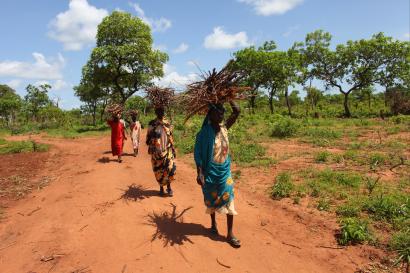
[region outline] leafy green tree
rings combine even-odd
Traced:
[[[387,65],[387,61],[381,52],[383,47],[387,45],[384,35],[375,35],[369,40],[348,41],[345,45],[343,44],[338,45],[334,51],[329,48],[331,39],[331,35],[321,30],[319,30],[307,35],[301,52],[305,57],[308,69],[308,75],[323,81],[327,88],[336,88],[344,97],[343,105],[344,107],[344,115],[351,118],[351,113],[349,107],[349,95],[354,92],[360,89],[365,88],[381,81],[383,74],[379,72]]]
[[[6,120],[7,125],[11,125],[15,121],[17,113],[18,113],[22,106],[22,100],[18,94],[16,94],[15,90],[14,90],[7,85],[0,85],[0,116],[1,118]]]
[[[151,85],[153,78],[163,77],[163,65],[168,59],[167,54],[153,49],[153,42],[150,27],[137,17],[135,17],[128,13],[119,11],[114,11],[111,15],[104,18],[98,27],[97,40],[97,46],[93,49],[90,60],[98,69],[98,73],[91,74],[98,78],[102,86],[110,91],[110,95],[112,99],[119,99],[120,103],[124,104],[128,98],[138,91]]]
[[[39,87],[29,84],[26,88],[27,93],[24,99],[25,99],[27,109],[27,114],[31,116],[34,120],[38,121],[39,113],[40,110],[50,104],[51,104],[51,102],[48,95],[48,91],[51,89],[51,85],[45,84],[38,86]]]

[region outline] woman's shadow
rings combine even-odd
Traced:
[[[203,225],[194,223],[185,223],[183,220],[183,215],[193,207],[188,207],[178,214],[177,212],[176,205],[171,203],[172,208],[172,212],[165,211],[161,213],[157,213],[153,212],[152,214],[148,215],[148,223],[146,224],[156,227],[156,232],[152,236],[151,241],[158,240],[162,240],[164,247],[168,246],[168,245],[172,246],[176,244],[178,245],[182,245],[186,242],[194,243],[190,238],[190,236],[202,236],[207,237],[215,241],[226,241],[224,237],[218,234],[212,234],[209,229],[205,228]]]
[[[121,199],[125,201],[126,202],[130,201],[134,201],[134,202],[155,196],[159,196],[159,191],[152,190],[148,190],[139,185],[133,184],[127,187],[127,189],[123,190],[123,194],[121,195],[119,199]]]

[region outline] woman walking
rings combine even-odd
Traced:
[[[127,138],[125,132],[125,125],[123,121],[121,119],[121,111],[119,106],[115,106],[113,110],[109,111],[112,115],[112,119],[107,120],[107,123],[110,125],[111,129],[111,143],[112,155],[114,156],[118,156],[118,162],[121,163],[122,161],[122,157],[124,142]]]
[[[234,124],[238,117],[240,112],[239,107],[231,100],[232,113],[225,123],[224,118],[225,109],[222,104],[210,104],[208,113],[203,123],[201,130],[198,134],[196,139],[194,156],[197,167],[197,183],[201,185],[205,204],[207,208],[206,213],[211,215],[211,233],[218,234],[217,224],[216,223],[215,212],[227,215],[227,227],[228,231],[227,238],[229,244],[234,247],[241,247],[240,240],[236,238],[233,232],[233,223],[234,215],[237,215],[234,204],[234,190],[233,188],[234,182],[232,178],[230,169],[231,159],[229,153],[229,148],[228,129]]]
[[[172,126],[165,116],[165,109],[171,102],[173,95],[173,90],[168,88],[161,88],[155,87],[147,90],[149,98],[155,109],[156,119],[149,122],[149,126],[147,132],[146,144],[148,145],[148,152],[151,156],[151,161],[154,174],[160,188],[159,192],[160,196],[165,196],[164,188],[166,185],[168,196],[173,196],[173,191],[170,184],[175,180],[176,166],[174,159],[176,156],[174,145],[173,132]]]
[[[134,158],[135,157],[137,156],[139,151],[140,137],[141,129],[141,125],[138,119],[138,112],[134,111],[131,114],[131,118],[132,122],[130,124],[130,134],[132,142],[134,154]]]

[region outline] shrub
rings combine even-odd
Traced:
[[[271,197],[274,199],[279,200],[286,197],[289,197],[294,187],[293,183],[291,181],[291,176],[288,172],[279,173],[275,180],[275,184],[272,186],[271,191]]]
[[[339,244],[344,245],[355,244],[362,243],[371,239],[372,237],[368,227],[368,222],[355,218],[343,218],[340,223],[341,227],[340,237],[338,239]]]
[[[286,117],[282,117],[273,124],[273,129],[271,135],[272,137],[285,138],[295,136],[300,127],[300,124],[296,121],[290,118]]]

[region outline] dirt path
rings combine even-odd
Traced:
[[[200,189],[195,182],[195,170],[189,165],[178,160],[177,180],[174,184],[175,197],[171,198],[161,198],[157,196],[157,186],[151,168],[145,145],[141,147],[141,153],[137,158],[125,156],[122,165],[110,160],[108,136],[77,140],[41,139],[52,144],[58,155],[51,158],[58,164],[48,166],[41,174],[54,178],[51,184],[40,191],[36,191],[6,211],[6,218],[0,222],[0,271],[5,273],[48,272],[203,272],[353,272],[359,267],[369,262],[368,248],[362,247],[343,249],[323,248],[335,246],[334,231],[336,224],[324,216],[304,211],[293,210],[290,204],[270,201],[265,195],[249,192],[246,185],[237,185],[235,204],[240,215],[235,218],[235,231],[244,244],[241,249],[232,249],[222,238],[213,238],[208,233],[209,220],[204,208]],[[218,216],[219,229],[222,234],[226,234],[226,221],[223,216]],[[124,151],[131,153],[129,140]]]

